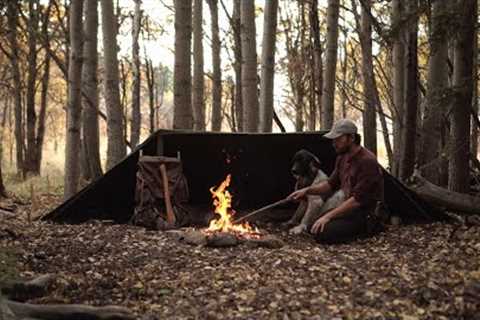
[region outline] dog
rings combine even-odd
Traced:
[[[299,234],[308,230],[318,218],[326,212],[336,207],[345,200],[344,192],[339,190],[325,200],[319,195],[309,195],[304,199],[300,203],[291,219],[285,224],[291,234]],[[321,164],[318,158],[309,151],[302,149],[295,154],[292,160],[292,165],[291,172],[296,181],[295,190],[299,189],[328,180],[328,176],[320,169]]]

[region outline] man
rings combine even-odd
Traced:
[[[292,193],[288,198],[299,201],[308,195],[319,194],[325,197],[342,188],[345,194],[345,200],[336,207],[325,213],[315,221],[310,230],[318,242],[327,243],[341,243],[351,241],[367,233],[367,217],[375,208],[378,201],[383,201],[384,186],[382,169],[373,153],[360,146],[360,138],[357,127],[351,120],[341,119],[335,123],[332,129],[324,137],[332,139],[337,155],[334,171],[326,181],[303,188]]]

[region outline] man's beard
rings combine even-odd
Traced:
[[[335,150],[337,154],[338,155],[342,155],[348,153],[350,150],[351,149],[350,146],[345,146],[341,148],[335,148]]]

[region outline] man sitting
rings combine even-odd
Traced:
[[[332,139],[337,156],[334,171],[327,180],[298,190],[289,195],[290,199],[299,200],[311,195],[317,194],[327,196],[340,189],[345,193],[345,200],[338,206],[325,213],[315,221],[310,231],[320,243],[341,243],[350,241],[367,234],[367,216],[373,212],[378,201],[383,201],[384,186],[382,169],[377,160],[375,155],[360,145],[360,138],[357,127],[351,120],[341,119],[335,123],[332,129],[324,137]]]

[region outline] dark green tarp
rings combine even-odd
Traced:
[[[288,195],[292,190],[294,183],[290,170],[291,158],[299,149],[306,149],[317,155],[322,163],[322,169],[328,174],[332,171],[336,156],[330,140],[323,138],[323,132],[299,133],[275,133],[261,134],[239,133],[220,133],[159,130],[151,136],[122,161],[103,176],[86,187],[74,196],[46,215],[42,219],[68,223],[79,223],[92,219],[106,219],[121,223],[127,222],[133,213],[137,163],[140,152],[146,155],[161,155],[173,157],[180,156],[188,182],[190,193],[190,206],[208,206],[211,202],[209,188],[219,184],[228,174],[232,175],[231,191],[234,197],[233,207],[239,209],[253,209],[276,201]],[[391,212],[402,217],[407,222],[440,220],[445,217],[443,213],[431,207],[385,171],[385,202]]]

